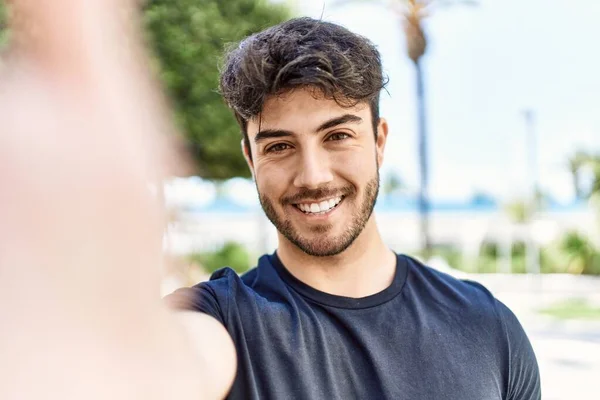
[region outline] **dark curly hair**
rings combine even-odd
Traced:
[[[374,134],[379,120],[379,94],[388,81],[382,74],[381,58],[379,52],[369,40],[341,26],[320,20],[304,17],[289,20],[248,37],[226,54],[220,80],[220,90],[223,97],[233,112],[242,129],[246,146],[249,146],[247,131],[247,121],[259,115],[268,96],[281,94],[299,87],[315,88],[315,93],[334,100],[342,107],[351,107],[361,103],[368,103],[371,109]]]

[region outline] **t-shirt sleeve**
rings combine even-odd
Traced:
[[[517,318],[511,310],[499,301],[497,301],[499,310],[505,329],[507,339],[509,360],[508,377],[507,400],[541,400],[541,387],[539,370],[537,360],[531,344],[523,328]]]
[[[202,282],[192,287],[180,288],[171,294],[166,296],[164,300],[169,308],[184,311],[198,311],[209,315],[215,318],[220,322],[225,325],[225,320],[223,311],[219,303],[214,289],[206,282]]]

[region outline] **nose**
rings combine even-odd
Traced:
[[[294,181],[294,186],[310,189],[316,189],[321,187],[324,185],[333,181],[333,175],[330,166],[330,161],[326,154],[321,154],[317,151],[304,151],[297,167],[298,171]]]

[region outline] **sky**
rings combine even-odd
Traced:
[[[533,176],[537,174],[541,188],[561,202],[573,200],[572,180],[567,168],[567,157],[577,149],[600,152],[600,11],[600,0],[480,0],[477,7],[458,6],[435,9],[425,25],[430,45],[424,61],[429,129],[429,154],[431,173],[430,195],[435,199],[467,199],[476,193],[486,193],[506,201],[521,198],[529,193]],[[384,69],[390,80],[387,92],[381,97],[381,114],[389,121],[390,131],[382,175],[396,171],[410,190],[418,187],[418,168],[413,66],[405,55],[405,43],[399,18],[387,8],[366,2],[346,2],[326,0],[298,0],[296,7],[299,14],[335,22],[371,39],[382,54]],[[528,145],[528,135],[522,112],[527,109],[532,110],[535,118],[533,145]]]

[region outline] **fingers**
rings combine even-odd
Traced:
[[[173,129],[162,96],[151,76],[131,8],[120,0],[11,0],[15,52],[0,78],[0,315],[0,399],[54,398],[59,399],[197,398],[200,393],[211,393],[212,382],[202,381],[205,374],[166,311],[160,306],[159,286],[162,255],[163,209],[148,186],[161,183],[166,163],[179,166],[184,163],[172,146]]]
[[[109,311],[117,309],[123,315],[133,315],[148,302],[157,301],[162,255],[162,235],[165,219],[161,205],[148,187],[161,183],[167,158],[173,165],[180,162],[171,147],[172,127],[161,96],[145,67],[146,63],[136,28],[121,21],[122,3],[110,0],[59,0],[55,2],[24,0],[13,0],[17,28],[25,31],[33,26],[31,37],[16,44],[23,46],[0,83],[0,120],[4,121],[0,139],[0,189],[3,203],[0,207],[0,267],[15,287],[30,285],[28,271],[38,271],[49,279],[39,286],[38,298],[49,287],[78,302]],[[89,282],[94,282],[84,292],[80,288]],[[61,311],[66,314],[69,308],[65,304]],[[111,296],[106,296],[107,287],[111,289]]]
[[[160,164],[172,130],[162,98],[146,68],[147,63],[135,25],[123,23],[132,16],[117,0],[13,0],[16,53],[0,80],[0,278],[0,399],[67,398],[181,398],[200,393],[198,372],[171,325],[159,299],[163,213],[148,185],[160,182]]]

